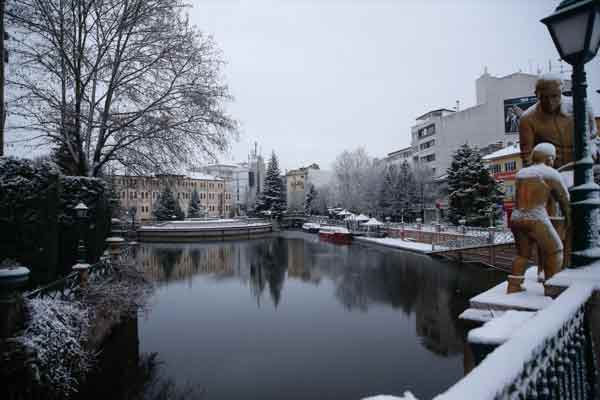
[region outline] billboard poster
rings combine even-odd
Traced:
[[[528,96],[530,97],[525,97],[509,99],[504,99],[504,115],[505,133],[507,134],[518,133],[519,121],[520,117],[524,111],[534,104],[538,99],[534,96]]]

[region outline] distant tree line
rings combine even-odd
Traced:
[[[437,201],[447,197],[449,205],[445,218],[456,225],[460,219],[465,219],[467,224],[483,226],[494,223],[501,215],[502,188],[501,183],[495,181],[489,172],[478,149],[465,144],[454,153],[451,166],[447,171],[448,176],[446,182],[435,182],[433,170],[421,165],[414,166],[405,161],[401,163],[387,163],[371,158],[363,148],[342,152],[333,163],[334,181],[332,185],[310,188],[306,195],[305,204],[307,213],[326,215],[329,208],[338,207],[382,218],[390,217],[393,221],[410,221],[423,216],[424,210],[435,208]]]
[[[374,159],[367,154],[364,148],[359,148],[352,151],[345,150],[337,157],[333,165],[334,183],[330,188],[322,187],[315,188],[317,193],[315,202],[319,211],[323,213],[323,203],[330,207],[339,207],[354,211],[368,214],[382,218],[389,217],[395,220],[399,220],[404,216],[408,219],[415,218],[421,214],[423,209],[433,207],[439,195],[438,187],[433,183],[433,170],[422,167],[413,167],[405,161],[400,164],[390,164]]]

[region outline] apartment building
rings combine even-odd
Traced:
[[[306,193],[309,189],[310,185],[314,185],[317,189],[329,183],[332,177],[330,172],[320,170],[319,166],[315,163],[314,163],[306,167],[302,167],[298,169],[287,171],[285,175],[285,185],[286,191],[287,209],[293,211],[304,211],[304,206]]]
[[[410,146],[388,153],[386,157],[382,161],[388,165],[395,164],[401,164],[405,161],[412,165],[413,161],[413,157],[414,151],[412,147],[413,146]]]
[[[187,213],[188,208],[192,193],[194,189],[198,191],[200,198],[200,202],[208,217],[215,217],[228,216],[232,209],[232,194],[226,190],[225,183],[223,179],[210,175],[194,172],[190,172],[184,175],[175,174],[148,176],[139,176],[117,175],[112,177],[113,183],[120,200],[121,207],[128,212],[134,212],[136,221],[151,220],[153,207],[158,199],[160,194],[166,187],[170,187],[181,208]]]
[[[418,117],[415,124],[411,129],[411,146],[413,153],[412,162],[432,169],[436,177],[443,176],[450,165],[454,151],[464,143],[482,148],[496,142],[516,142],[518,138],[518,124],[521,113],[536,102],[534,91],[538,76],[519,72],[501,77],[492,76],[486,71],[476,81],[476,105],[462,110],[441,108],[429,111]],[[565,91],[570,91],[570,81],[565,81]]]

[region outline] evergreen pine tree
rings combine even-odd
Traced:
[[[304,210],[305,215],[309,215],[313,213],[313,202],[317,196],[317,192],[314,186],[315,185],[309,184],[309,188],[305,195]]]
[[[406,159],[401,165],[398,172],[397,185],[396,190],[397,196],[393,205],[397,215],[401,214],[415,206],[419,201],[417,194],[417,186],[414,174]]]
[[[160,194],[158,199],[153,208],[152,212],[154,219],[159,221],[184,220],[184,213],[180,206],[178,201],[175,198],[169,186],[166,186],[164,190]]]
[[[273,151],[265,176],[263,192],[257,201],[256,210],[258,212],[262,212],[269,211],[274,216],[280,216],[285,208],[285,202],[283,198],[284,187],[280,175],[277,157]]]
[[[501,214],[498,206],[502,200],[502,193],[501,186],[491,175],[486,167],[478,150],[469,146],[468,144],[463,144],[455,153],[450,167],[447,171],[448,175],[449,209],[449,219],[456,225],[460,219],[466,219],[467,224],[483,226],[489,224],[490,219],[497,220]]]
[[[200,218],[204,216],[204,211],[202,206],[200,202],[200,197],[195,187],[192,193],[190,201],[189,203],[187,217],[190,218]]]

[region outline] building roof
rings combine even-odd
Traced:
[[[416,120],[422,120],[427,119],[430,115],[431,114],[440,112],[442,113],[445,111],[453,113],[457,111],[449,109],[443,108],[439,108],[441,109],[437,109],[431,110],[416,118]]]
[[[482,157],[483,160],[488,161],[516,155],[520,155],[521,151],[519,143],[518,142],[507,146],[501,149]]]
[[[213,175],[197,172],[188,172],[187,171],[186,176],[192,179],[201,180],[208,180],[223,181],[223,179],[215,176]]]
[[[238,168],[239,166],[240,165],[236,164],[218,163],[214,163],[212,164],[208,164],[203,167],[205,168]]]
[[[160,174],[138,175],[130,175],[126,174],[116,173],[112,175],[113,177],[132,178],[155,178],[168,177],[187,178],[199,180],[204,180],[223,181],[223,179],[212,175],[205,174],[193,172],[184,173],[164,173]]]
[[[411,151],[413,150],[412,146],[409,146],[404,148],[388,153],[387,155],[388,157],[392,157],[398,154],[399,154],[403,153],[407,151]]]

